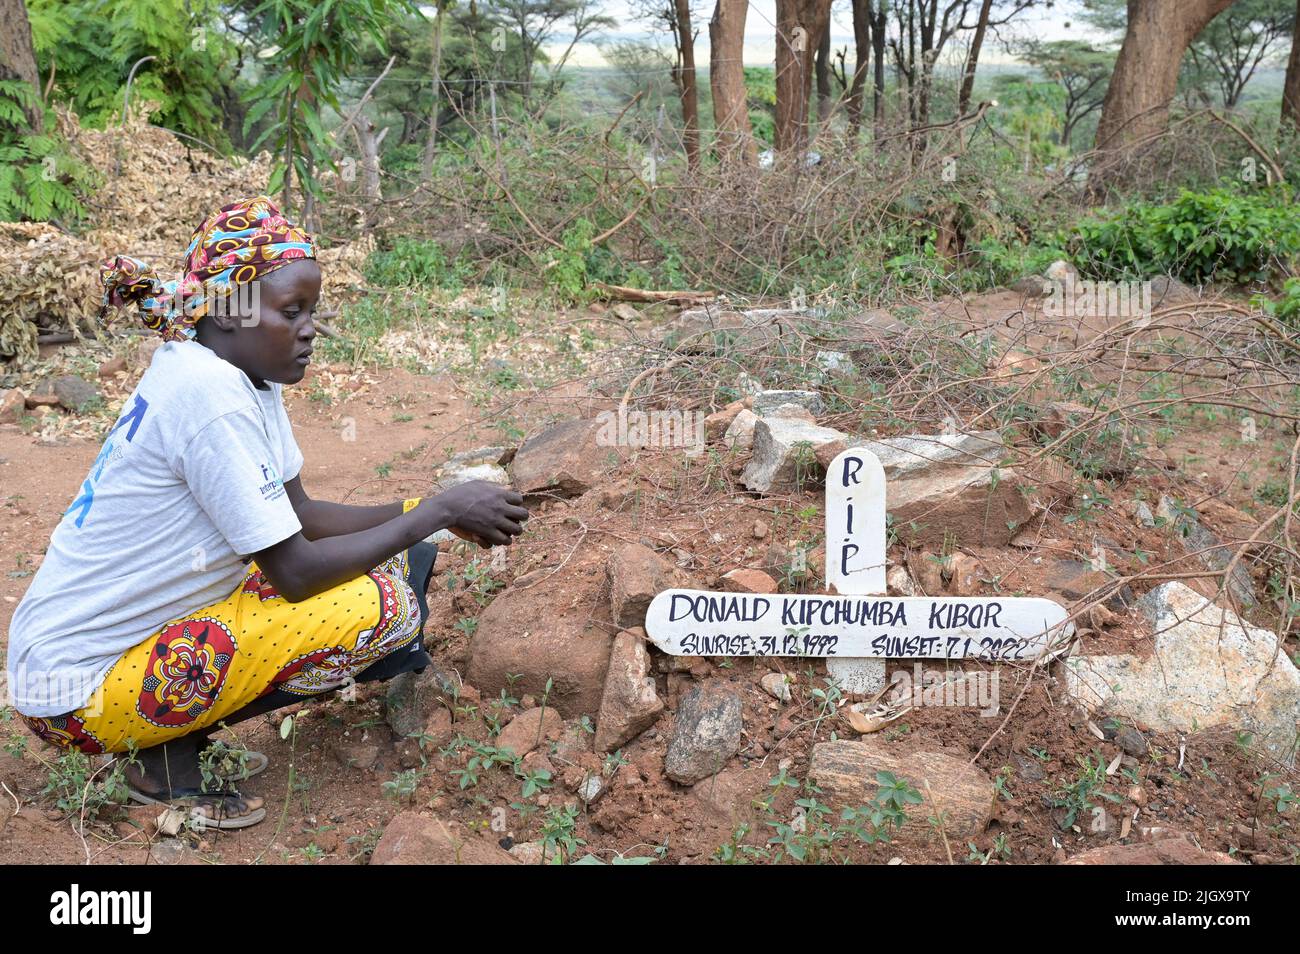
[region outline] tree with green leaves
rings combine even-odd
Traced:
[[[285,212],[297,210],[305,221],[311,222],[320,191],[318,173],[323,168],[334,168],[332,145],[325,128],[325,109],[342,112],[337,96],[342,83],[359,62],[365,37],[382,46],[385,28],[391,18],[415,10],[414,0],[263,0],[248,15],[266,45],[257,53],[271,68],[248,96],[251,106],[245,121],[245,129],[270,115],[271,121],[250,148],[251,152],[269,144],[276,158],[267,191],[281,194]]]
[[[1080,121],[1101,108],[1114,64],[1115,55],[1113,51],[1098,49],[1087,41],[1067,40],[1045,42],[1034,40],[1024,45],[1019,53],[1019,58],[1040,70],[1046,77],[1061,86],[1064,92],[1063,117],[1060,136],[1061,145],[1068,147]]]
[[[72,160],[46,111],[41,93],[31,27],[23,0],[0,0],[0,220],[25,219],[35,220],[74,219],[83,211],[76,192],[77,180],[86,174],[84,168]]]
[[[217,0],[29,0],[33,39],[41,74],[48,77],[49,96],[72,107],[83,122],[96,127],[118,120],[122,112],[129,78],[131,102],[149,101],[158,105],[150,120],[210,145],[221,153],[231,147],[223,126],[224,104],[232,100],[238,50],[219,26],[221,18]]]
[[[548,99],[558,88],[559,75],[577,44],[617,25],[613,18],[599,12],[599,5],[591,0],[488,0],[485,4],[489,11],[509,25],[517,37],[523,54],[515,80],[519,83],[526,103],[531,99],[535,68],[538,64],[551,62],[542,49],[559,33],[562,24],[569,39],[568,45],[550,67],[547,79],[546,92]],[[493,49],[504,45],[494,39]]]
[[[1260,65],[1277,53],[1282,42],[1294,33],[1296,18],[1296,4],[1291,0],[1238,0],[1213,19],[1191,44],[1188,55],[1195,65],[1213,78],[1219,90],[1223,106],[1231,108],[1237,105],[1246,86]]]

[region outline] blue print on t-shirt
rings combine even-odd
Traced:
[[[131,442],[148,409],[148,402],[140,395],[136,393],[134,402],[130,410],[119,418],[110,432],[103,447],[92,465],[91,473],[83,483],[81,495],[75,499],[63,516],[78,511],[74,524],[78,529],[82,526],[94,500],[94,489],[108,463],[120,455],[120,446],[114,443],[113,435],[125,425],[129,425],[125,437],[126,442]],[[116,447],[119,451],[116,455],[113,453]]]

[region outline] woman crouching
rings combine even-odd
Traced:
[[[136,305],[146,326],[164,338],[52,537],[44,560],[11,621],[7,667],[14,706],[40,738],[87,753],[136,753],[125,771],[133,799],[186,806],[212,827],[246,827],[266,817],[261,798],[243,796],[231,782],[205,783],[199,757],[212,730],[357,682],[385,679],[429,665],[422,644],[426,591],[437,549],[423,540],[441,528],[482,545],[509,544],[527,518],[519,493],[479,480],[438,495],[375,506],[347,506],[310,498],[301,483],[303,459],[282,403],[281,386],[301,381],[311,358],[321,277],[312,240],[262,196],[227,206],[200,225],[187,248],[184,278],[163,284],[143,262],[120,256],[104,265],[105,306]],[[266,758],[254,752],[244,767],[245,777],[265,768]]]

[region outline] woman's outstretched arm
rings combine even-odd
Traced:
[[[302,527],[302,535],[313,541],[325,538],[358,532],[376,527],[402,515],[404,504],[400,501],[388,504],[363,506],[342,504],[310,498],[303,487],[299,476],[284,483],[290,501]]]
[[[517,491],[484,481],[472,481],[427,499],[404,515],[397,503],[395,516],[367,528],[313,539],[301,532],[255,554],[257,564],[282,596],[291,603],[301,601],[363,574],[381,562],[441,529],[454,527],[488,545],[507,545],[520,533],[529,512],[522,507],[523,498]],[[342,508],[346,510],[370,511],[384,508]]]

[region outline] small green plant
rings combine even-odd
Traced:
[[[414,768],[394,773],[393,779],[381,783],[381,789],[385,797],[398,801],[411,802],[417,790],[419,781],[419,772]]]
[[[543,846],[543,859],[549,858],[553,864],[562,864],[572,857],[578,849],[587,843],[576,835],[576,823],[579,813],[578,807],[571,805],[551,807],[544,817],[539,833]]]
[[[75,816],[83,823],[97,822],[104,811],[126,805],[129,796],[125,776],[125,765],[135,763],[133,754],[128,760],[113,759],[95,769],[89,756],[77,750],[66,750],[52,763],[46,763],[48,770],[47,783],[40,795],[54,797],[55,807],[69,816]]]
[[[1118,795],[1103,790],[1107,783],[1106,762],[1099,751],[1092,756],[1080,756],[1077,760],[1080,770],[1077,776],[1051,796],[1049,802],[1052,807],[1063,810],[1059,825],[1063,830],[1073,826],[1081,814],[1092,811],[1097,807],[1092,799],[1099,797],[1115,803],[1123,801]]]

